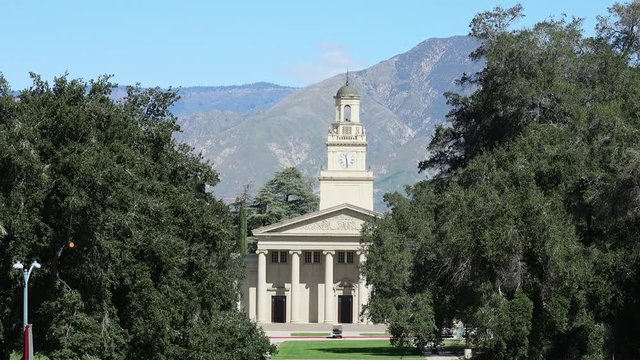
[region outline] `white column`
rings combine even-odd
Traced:
[[[335,253],[335,251],[322,251],[325,256],[325,277],[324,281],[325,285],[325,303],[324,322],[328,324],[332,324],[335,322],[334,317],[334,300],[333,277],[333,256]]]
[[[243,311],[242,302],[243,293],[242,295],[242,289],[239,285],[239,284],[238,280],[234,280],[234,285],[238,293],[237,305],[237,309],[240,313],[241,312]]]
[[[359,269],[360,269],[359,273],[358,296],[358,316],[360,316],[365,306],[368,302],[368,292],[366,286],[366,281],[361,271],[363,265],[366,261],[366,255],[364,251],[358,251],[357,253],[359,256]],[[364,323],[368,323],[368,319],[365,317]]]
[[[266,250],[257,250],[256,252],[258,256],[258,274],[257,278],[256,301],[256,313],[257,322],[262,323],[266,323],[267,321],[266,306],[268,301],[267,297],[266,284],[266,254],[269,252]]]
[[[301,250],[293,250],[289,252],[292,256],[291,257],[291,287],[290,292],[291,312],[290,323],[297,323],[301,322],[300,317],[299,311],[300,299],[299,293],[300,281],[300,258]]]

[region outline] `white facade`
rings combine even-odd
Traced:
[[[360,98],[355,90],[346,83],[336,94],[336,118],[329,130],[327,142],[327,168],[320,173],[320,210],[254,230],[253,234],[258,240],[256,253],[246,256],[247,273],[242,289],[241,306],[250,318],[260,323],[284,322],[289,323],[357,323],[366,321],[359,316],[368,299],[368,290],[359,272],[359,266],[366,261],[366,254],[360,242],[362,223],[378,215],[373,210],[373,173],[366,169],[366,134],[359,118],[359,106]]]

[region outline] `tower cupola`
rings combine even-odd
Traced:
[[[347,79],[344,85],[339,89],[334,97],[335,101],[335,120],[330,126],[327,138],[327,165],[326,170],[322,170],[320,176],[320,210],[344,203],[349,203],[373,211],[373,173],[366,167],[366,156],[367,142],[365,130],[359,116],[360,96],[354,87],[350,86],[347,73]]]
[[[360,97],[356,89],[349,85],[348,72],[345,84],[339,89],[334,97],[335,101],[336,117],[336,123],[347,122],[360,123],[359,114]]]

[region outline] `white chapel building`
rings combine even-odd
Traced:
[[[378,215],[373,209],[373,173],[367,169],[366,160],[367,143],[365,130],[359,118],[360,95],[348,82],[338,90],[335,98],[335,120],[330,126],[327,138],[327,167],[320,174],[320,202],[319,211],[296,217],[253,230],[253,234],[258,239],[256,253],[246,256],[247,272],[242,288],[241,306],[250,318],[260,323],[309,323],[342,324],[367,322],[359,316],[368,299],[368,290],[358,268],[367,258],[360,243],[362,226],[364,222]]]

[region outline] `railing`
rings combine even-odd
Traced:
[[[364,135],[342,135],[330,134],[328,138],[329,141],[346,141],[344,140],[353,141],[366,141],[366,136]]]

